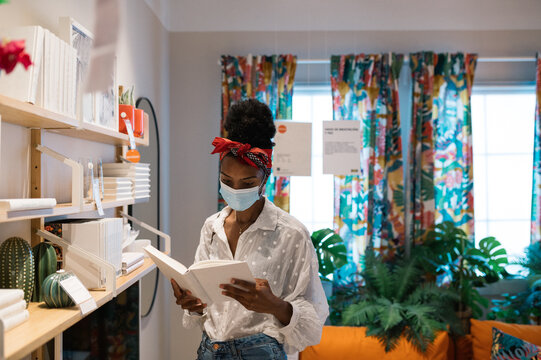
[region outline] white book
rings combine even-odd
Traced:
[[[65,59],[66,53],[66,45],[64,41],[58,39],[59,49],[59,65],[58,70],[59,68],[58,79],[58,105],[59,113],[66,114],[65,104],[65,100],[66,80],[66,74],[65,67],[66,63]]]
[[[222,289],[218,286],[221,284],[230,284],[231,279],[234,278],[251,282],[256,282],[246,261],[222,260],[209,260],[198,262],[187,268],[182,264],[162,252],[151,246],[146,246],[144,249],[160,270],[168,279],[174,279],[183,290],[190,290],[192,294],[206,304],[221,303],[232,299],[222,294]]]
[[[32,210],[39,209],[54,208],[57,203],[55,198],[28,198],[26,199],[0,199],[0,211],[11,211]]]
[[[23,26],[11,28],[0,29],[0,38],[7,40],[25,40],[25,52],[29,54],[33,64],[26,70],[22,64],[17,64],[14,70],[6,77],[4,72],[0,78],[0,94],[25,102],[36,103],[36,99],[38,87],[38,83],[43,54],[44,30],[41,26]]]
[[[136,263],[126,268],[124,268],[122,269],[122,273],[123,275],[127,275],[129,274],[138,268],[144,265],[144,258]]]
[[[1,309],[0,310],[0,318],[3,319],[9,317],[13,315],[21,312],[26,309],[27,305],[25,300],[20,300],[17,302],[12,304]]]
[[[128,268],[144,259],[144,254],[139,252],[123,252],[122,255],[122,268]]]
[[[37,91],[41,91],[41,96],[37,96],[41,101],[38,102],[38,105],[46,109],[51,109],[51,83],[52,61],[51,57],[52,53],[52,40],[51,32],[45,28],[44,35],[43,62],[41,78],[43,79],[40,87]]]
[[[4,330],[7,331],[23,323],[29,319],[29,314],[28,310],[24,310],[20,312],[13,315],[2,320],[4,324]]]
[[[18,302],[24,298],[24,294],[23,290],[19,289],[0,289],[0,308],[4,308],[8,306]]]

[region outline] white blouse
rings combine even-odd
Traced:
[[[239,238],[235,256],[232,255],[224,229],[224,221],[231,211],[230,206],[207,218],[201,231],[200,243],[195,256],[195,262],[211,259],[243,260],[247,262],[255,278],[267,279],[274,295],[292,304],[293,314],[289,324],[285,327],[272,315],[253,312],[248,310],[235,300],[227,301],[221,305],[215,304],[209,305],[203,315],[184,311],[183,325],[189,328],[199,325],[212,340],[221,341],[262,333],[274,338],[284,345],[287,353],[304,350],[307,346],[318,344],[320,340],[323,324],[329,313],[327,301],[318,274],[318,262],[307,228],[292,216],[277,207],[266,198],[264,206],[258,218]]]

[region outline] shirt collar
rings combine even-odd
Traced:
[[[278,222],[278,209],[265,195],[265,203],[263,208],[261,212],[256,220],[246,231],[247,232],[254,231],[258,229],[271,231],[275,230]],[[228,205],[225,208],[221,210],[216,218],[213,223],[213,228],[216,233],[223,233],[224,223],[225,220],[232,210]]]

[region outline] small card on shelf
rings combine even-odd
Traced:
[[[82,315],[84,315],[98,307],[94,299],[87,289],[82,283],[77,276],[74,275],[60,282],[61,287],[65,290],[68,295],[79,307]]]

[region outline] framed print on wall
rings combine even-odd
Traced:
[[[85,78],[89,70],[90,58],[94,38],[93,34],[76,21],[70,17],[60,17],[59,21],[60,29],[60,38],[72,46],[77,51],[77,79],[76,81],[77,117],[80,122],[95,123],[95,109],[94,98],[95,94],[89,93],[83,93],[83,89]]]

